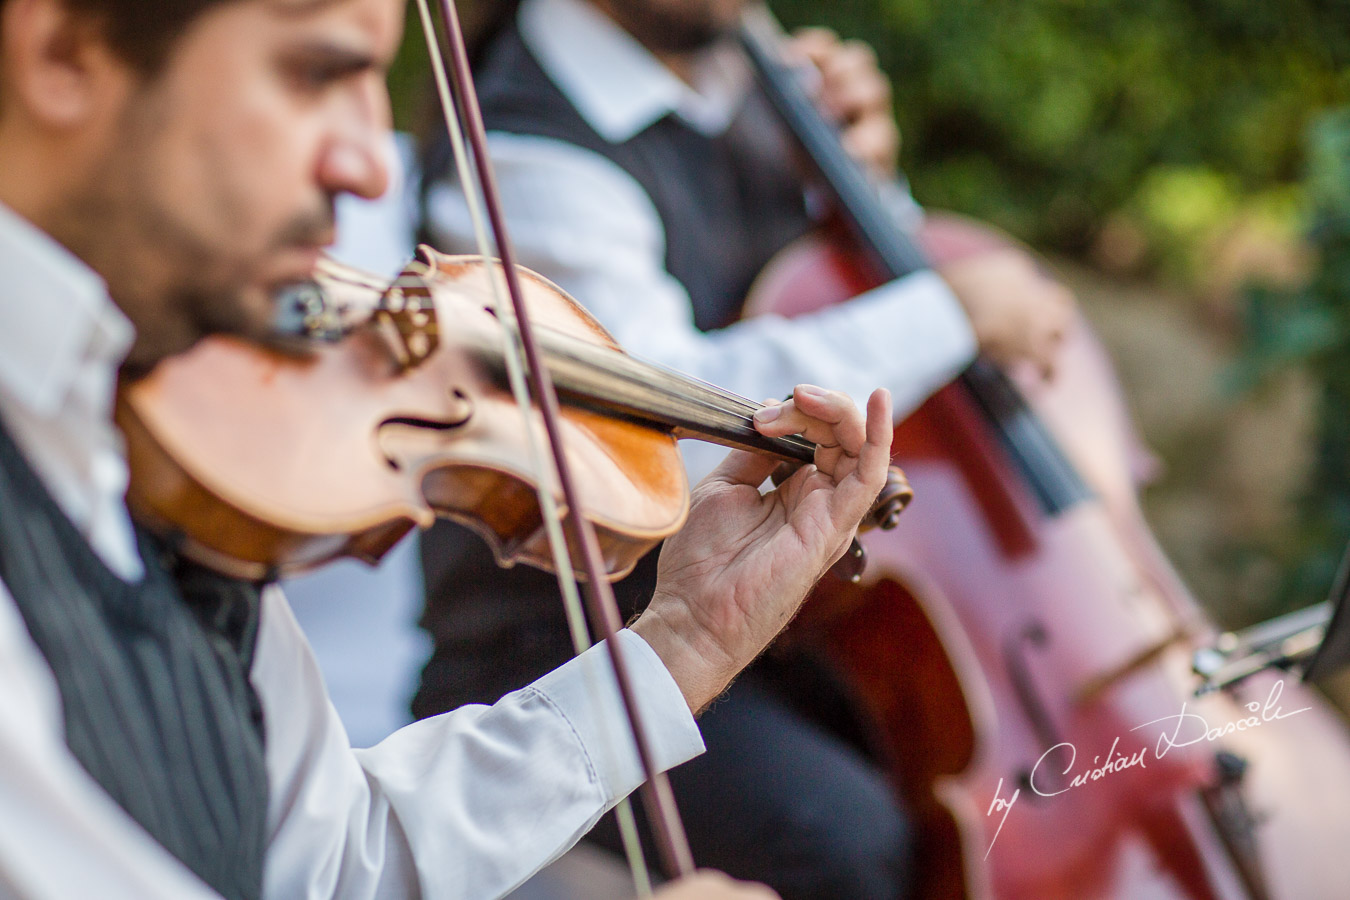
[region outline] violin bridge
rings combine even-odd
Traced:
[[[419,277],[400,277],[385,293],[374,317],[375,324],[399,367],[406,371],[419,365],[434,353],[439,344],[439,330],[435,304],[429,288]]]

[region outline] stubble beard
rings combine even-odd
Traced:
[[[272,292],[257,283],[260,259],[246,257],[193,230],[183,213],[183,200],[166,194],[155,143],[165,112],[150,89],[129,107],[114,147],[54,220],[53,234],[104,277],[111,297],[136,327],[136,340],[124,364],[123,374],[133,379],[150,371],[162,358],[185,351],[205,336],[223,333],[256,340],[267,336],[272,319]],[[325,208],[294,217],[266,247],[282,247],[309,241],[333,227],[333,205],[331,197]],[[221,221],[228,221],[227,212],[220,211]]]

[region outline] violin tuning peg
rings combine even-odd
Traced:
[[[914,493],[904,473],[899,467],[891,466],[888,471],[886,483],[863,522],[865,528],[879,528],[883,530],[891,530],[896,526],[900,515],[913,499]]]
[[[830,567],[829,571],[838,578],[852,584],[860,583],[867,561],[865,549],[855,537],[846,553]]]

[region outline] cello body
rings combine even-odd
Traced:
[[[893,451],[916,489],[913,508],[894,531],[862,538],[871,562],[863,584],[824,581],[786,637],[821,647],[853,692],[904,803],[916,820],[920,898],[1194,898],[1308,900],[1345,896],[1335,854],[1350,828],[1350,739],[1339,716],[1310,688],[1268,676],[1197,701],[1189,654],[1216,631],[1157,547],[1138,506],[1137,485],[1148,460],[1132,430],[1111,366],[1090,331],[1080,323],[1064,341],[1053,382],[1021,385],[1032,408],[1091,490],[1089,499],[1047,516],[1007,457],[972,396],[960,382],[946,387],[896,428]],[[808,238],[766,268],[748,311],[796,316],[860,293],[867,267],[824,240]],[[1003,245],[1003,239],[959,220],[932,219],[921,239],[935,259],[951,259]]]

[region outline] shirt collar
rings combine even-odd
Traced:
[[[135,338],[132,325],[109,297],[105,283],[96,273],[55,240],[0,203],[0,272],[5,275],[4,300],[0,302],[0,388],[39,415],[51,415],[59,409],[83,365],[92,364],[118,368]]]
[[[678,78],[636,40],[586,0],[527,0],[521,5],[518,22],[522,38],[547,73],[601,137],[616,144],[626,141],[671,112],[701,133],[714,137],[727,129],[745,94],[751,75],[734,47],[722,45],[709,49],[695,67],[696,90]]]

